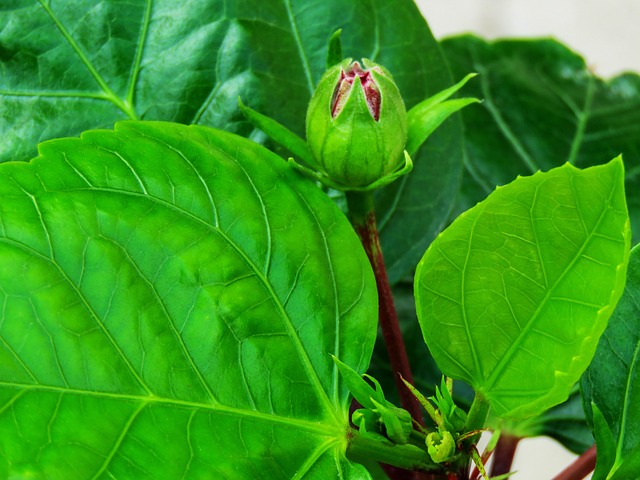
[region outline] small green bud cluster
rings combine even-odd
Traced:
[[[373,387],[365,381],[363,377],[341,361],[334,357],[334,361],[340,371],[341,375],[353,396],[364,407],[355,411],[352,416],[352,421],[359,429],[361,433],[372,435],[382,435],[398,445],[406,445],[413,430],[413,421],[409,412],[401,408],[395,406],[385,398],[382,388],[378,381],[369,375],[363,375],[375,386]]]

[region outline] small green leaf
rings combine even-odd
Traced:
[[[410,383],[401,377],[401,379],[410,392],[415,396],[418,401],[422,406],[434,423],[439,429],[445,429],[443,421],[442,416],[425,396]]]
[[[456,405],[447,387],[444,376],[441,381],[441,386],[435,388],[435,396],[431,398],[436,405],[442,416],[445,429],[453,432],[461,432],[467,419],[467,414]]]
[[[361,434],[365,433],[378,435],[382,433],[382,424],[379,414],[369,409],[364,408],[355,410],[352,416],[352,423],[359,428],[358,429]],[[386,437],[381,437],[387,440]]]
[[[566,399],[571,389],[591,360],[599,338],[623,290],[630,237],[623,182],[625,170],[619,158],[606,165],[579,170],[569,164],[548,172],[520,178],[505,187],[500,187],[485,200],[461,216],[437,238],[425,254],[416,271],[415,291],[418,316],[425,340],[438,365],[446,376],[467,381],[490,402],[494,415],[515,419],[535,415]]]
[[[478,470],[483,479],[490,480],[487,475],[485,466],[479,453],[477,449],[476,445],[472,445],[471,451],[471,455],[473,462]]]
[[[464,98],[445,101],[452,95],[465,85],[467,81],[476,76],[478,74],[473,73],[468,75],[455,85],[444,90],[424,100],[413,107],[408,112],[408,137],[406,149],[410,155],[414,155],[418,149],[425,141],[449,116],[468,105],[481,102],[475,98]]]
[[[115,131],[90,131],[78,139],[55,140],[40,145],[40,156],[29,163],[0,164],[0,433],[0,478],[92,479],[97,478],[174,479],[178,478],[367,479],[368,473],[345,458],[350,395],[329,354],[338,355],[360,372],[366,370],[376,332],[377,311],[375,285],[369,263],[348,221],[315,185],[291,171],[279,157],[245,138],[203,127],[151,122],[118,123]]]
[[[385,428],[386,435],[395,443],[399,445],[403,445],[408,443],[410,435],[413,429],[413,425],[412,418],[409,412],[401,408],[395,407],[387,402],[381,403],[372,398],[371,400],[374,404],[376,410],[379,414]]]
[[[342,46],[340,37],[343,29],[338,29],[331,35],[328,46],[327,59],[327,69],[338,63],[340,63],[343,59]]]
[[[595,480],[605,480],[616,462],[616,442],[613,434],[597,405],[591,404],[592,420],[596,441],[598,446],[597,457],[597,464],[594,473]]]
[[[598,462],[595,479],[602,478],[633,478],[620,472],[628,471],[629,465],[638,465],[640,461],[640,267],[640,247],[636,246],[631,252],[627,274],[627,280],[624,293],[599,343],[592,363],[586,371],[581,383],[587,417],[593,428],[598,450]],[[632,472],[637,476],[638,469]]]
[[[357,372],[347,365],[340,361],[337,357],[333,356],[333,360],[338,368],[341,376],[346,386],[355,399],[364,407],[368,409],[375,409],[376,405],[372,400],[376,399],[380,402],[386,402],[380,386],[376,381],[376,391],[364,380],[362,375]]]
[[[300,137],[276,121],[244,105],[240,97],[238,99],[239,108],[248,120],[257,128],[261,130],[266,134],[274,141],[285,148],[295,156],[313,168],[317,169],[318,167],[310,151],[306,142]]]

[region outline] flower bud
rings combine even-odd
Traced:
[[[306,122],[307,142],[314,157],[323,174],[334,183],[347,189],[367,186],[393,173],[404,165],[403,151],[407,140],[407,113],[400,93],[388,71],[375,63],[363,60],[364,70],[359,63],[348,59],[327,71],[320,81],[309,105]]]
[[[441,463],[450,460],[456,452],[456,444],[454,439],[450,432],[446,431],[441,432],[432,432],[427,435],[426,442],[428,452],[432,460],[436,463]]]

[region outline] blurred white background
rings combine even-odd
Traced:
[[[436,38],[462,33],[475,33],[488,39],[508,37],[554,37],[584,57],[586,62],[597,75],[606,78],[628,71],[640,72],[640,27],[640,0],[415,0],[426,18]],[[576,457],[554,441],[542,438],[522,440],[517,451],[513,468],[518,471],[512,480],[551,480]]]
[[[474,32],[488,39],[504,37],[530,37],[551,36],[559,40],[584,57],[586,61],[599,76],[607,78],[625,71],[640,72],[640,29],[637,24],[640,19],[640,1],[635,0],[427,0],[415,0],[427,19],[434,34],[438,38],[458,33]]]

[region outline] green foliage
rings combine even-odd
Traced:
[[[94,1],[34,2],[30,0],[15,0],[0,10],[0,138],[0,161],[31,159],[37,143],[54,137],[75,136],[88,129],[111,128],[115,121],[127,118],[171,121],[188,124],[202,124],[261,139],[239,111],[237,101],[239,95],[249,107],[276,120],[299,136],[303,136],[306,108],[314,88],[325,69],[328,40],[336,29],[345,26],[341,39],[344,57],[368,58],[390,69],[408,108],[453,83],[441,51],[412,0],[373,0],[365,2],[326,0],[322,2],[245,0],[241,1],[200,0],[178,3],[171,0],[121,2],[104,0],[97,7]],[[436,132],[415,158],[412,176],[378,194],[377,208],[389,275],[395,281],[412,269],[450,215],[462,172],[462,145],[460,121],[451,121]]]
[[[577,455],[587,450],[595,441],[585,420],[581,395],[578,388],[574,388],[567,401],[544,412],[538,416],[519,421],[502,422],[502,431],[520,437],[551,436]],[[400,318],[403,335],[414,373],[414,381],[423,390],[435,396],[435,386],[439,383],[441,373],[424,344],[416,314],[412,284],[406,280],[394,286],[394,297]],[[392,373],[389,364],[385,362],[386,354],[383,339],[379,337],[374,352],[369,373],[379,379],[387,392],[387,399],[398,402],[397,397],[393,395]],[[454,386],[453,395],[456,404],[467,410],[473,399],[473,389],[463,382],[457,381]]]
[[[598,444],[598,462],[594,480],[609,479],[621,480],[636,477],[640,469],[640,377],[638,373],[640,361],[640,248],[636,246],[632,251],[630,256],[625,290],[617,308],[600,340],[593,361],[582,379],[582,387],[586,412]]]
[[[520,438],[543,436],[552,437],[573,453],[582,454],[594,444],[594,438],[586,421],[580,389],[577,384],[572,390],[567,401],[552,408],[537,416],[520,421],[512,422],[502,422],[501,429],[503,433]]]
[[[555,40],[502,40],[489,42],[470,34],[443,40],[442,46],[455,77],[472,71],[480,73],[477,79],[470,83],[464,91],[483,100],[482,106],[463,110],[462,117],[464,121],[466,154],[463,186],[460,190],[458,212],[468,209],[491,192],[495,185],[504,185],[520,175],[529,175],[539,170],[545,171],[568,162],[580,168],[600,164],[622,153],[625,161],[627,198],[635,242],[640,238],[640,196],[634,194],[640,187],[640,76],[630,73],[606,81],[595,76],[582,58]]]
[[[409,130],[406,148],[410,155],[415,154],[428,137],[448,118],[454,113],[471,104],[480,102],[475,98],[463,98],[447,100],[460,89],[472,78],[477,75],[472,73],[467,75],[460,81],[456,84],[422,101],[413,107],[408,113]]]
[[[599,337],[623,290],[630,237],[623,185],[624,168],[618,158],[606,165],[580,171],[568,164],[548,172],[520,178],[507,186],[499,188],[485,200],[462,215],[432,243],[417,269],[415,289],[417,310],[425,340],[438,365],[447,376],[464,380],[490,401],[494,414],[500,417],[521,418],[538,414],[567,398],[571,389],[591,360]]]
[[[418,383],[430,389],[442,376],[418,334],[410,281],[404,279],[449,219],[456,201],[459,212],[485,198],[496,185],[568,162],[583,169],[624,153],[632,227],[640,232],[639,168],[640,82],[634,74],[604,82],[588,71],[583,60],[553,40],[487,42],[469,35],[437,43],[411,0],[287,2],[195,0],[182,4],[165,0],[37,2],[14,0],[0,8],[0,282],[0,478],[312,478],[371,479],[371,459],[441,472],[481,461],[464,422],[473,392],[458,382],[452,398],[446,385],[432,391],[437,432],[415,429],[406,410],[394,406],[376,379],[364,380],[376,331],[375,287],[366,257],[344,217],[313,184],[291,171],[281,157],[295,156],[313,167],[314,160],[302,136],[307,103],[326,66],[344,57],[368,58],[389,68],[407,105],[413,172],[375,194],[379,232]],[[588,363],[622,289],[629,239],[621,160],[608,165],[580,171],[568,165],[510,183],[461,216],[428,250],[415,278],[420,322],[436,361],[448,375],[464,379],[491,401],[495,416],[509,418],[502,428],[525,435],[551,433],[580,450],[592,441],[582,422],[579,393],[571,387]],[[640,469],[635,394],[638,341],[637,276],[640,266],[635,252],[629,272],[629,286],[582,384],[587,415],[599,444],[597,478],[634,479]],[[457,80],[473,70],[481,74],[463,90],[484,102],[463,112],[466,140],[455,116],[419,147],[434,126],[475,99],[448,97],[464,85],[469,75],[453,87],[443,50]],[[40,145],[38,157],[29,163],[38,142],[111,126],[121,119],[166,120],[203,126],[131,122]],[[352,416],[359,432],[348,427],[349,391],[365,406]],[[251,142],[204,126],[219,127],[271,146],[280,157]],[[273,146],[263,133],[270,129],[288,141]],[[483,419],[487,411],[475,403],[468,416]],[[377,364],[390,380],[394,375],[380,354]],[[545,410],[570,395],[568,403]]]
[[[413,429],[412,418],[408,411],[397,407],[387,401],[381,386],[375,378],[365,375],[375,386],[375,390],[355,371],[341,361],[334,357],[335,362],[346,385],[353,397],[364,407],[355,411],[352,417],[352,421],[359,429],[362,434],[384,434],[393,442],[400,445],[406,444]]]
[[[367,368],[376,328],[376,293],[370,267],[355,234],[341,213],[315,186],[289,170],[281,159],[249,140],[206,128],[147,122],[118,124],[116,131],[86,132],[81,139],[57,140],[40,145],[40,156],[29,163],[8,163],[0,168],[0,301],[2,305],[0,373],[0,476],[31,475],[49,479],[102,477],[170,478],[210,476],[221,478],[363,478],[344,456],[349,395],[329,354],[339,355],[361,372]]]

